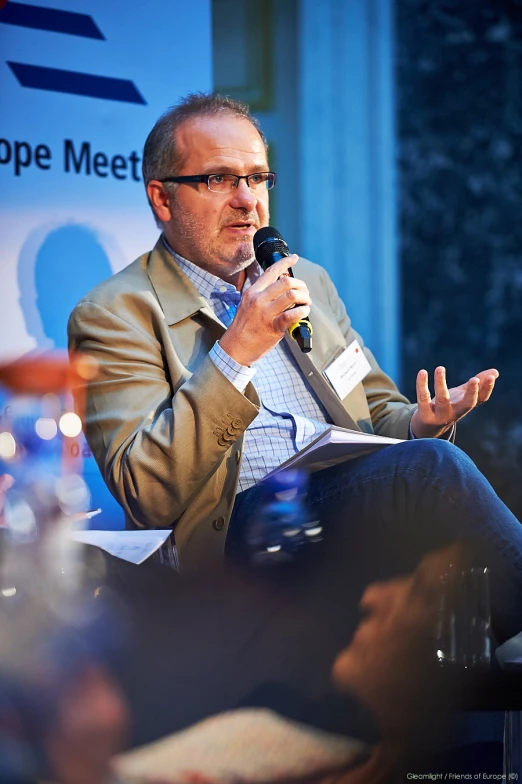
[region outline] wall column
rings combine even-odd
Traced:
[[[393,0],[299,0],[299,73],[300,145],[299,157],[301,210],[300,253],[320,263],[330,272],[354,324],[385,370],[395,379],[399,380],[399,280],[397,230],[393,36]]]

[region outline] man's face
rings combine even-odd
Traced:
[[[165,234],[170,245],[178,253],[199,266],[224,279],[232,278],[251,263],[254,257],[252,239],[258,229],[269,224],[268,190],[264,188],[253,191],[247,185],[245,180],[240,180],[237,188],[229,193],[210,192],[205,183],[179,184],[169,199],[170,217],[165,222]],[[258,132],[248,120],[229,114],[219,116],[200,116],[187,121],[177,129],[177,144],[184,163],[179,175],[222,173],[244,175],[269,170],[263,142]]]

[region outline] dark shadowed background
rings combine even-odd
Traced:
[[[484,368],[497,367],[501,374],[491,401],[459,424],[457,443],[469,453],[516,515],[522,519],[522,356],[522,3],[515,0],[476,1],[472,0],[396,0],[396,78],[400,261],[402,276],[402,387],[407,395],[413,396],[415,374],[421,366],[431,371],[439,364],[445,364],[450,382],[459,382]]]

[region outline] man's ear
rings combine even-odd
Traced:
[[[159,220],[164,223],[169,222],[172,216],[170,205],[169,195],[160,181],[156,180],[151,180],[147,185],[147,193],[156,215]]]

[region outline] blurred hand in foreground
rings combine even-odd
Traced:
[[[6,493],[14,483],[14,480],[12,476],[8,474],[2,474],[0,477],[0,528],[5,526],[4,517],[4,513]]]

